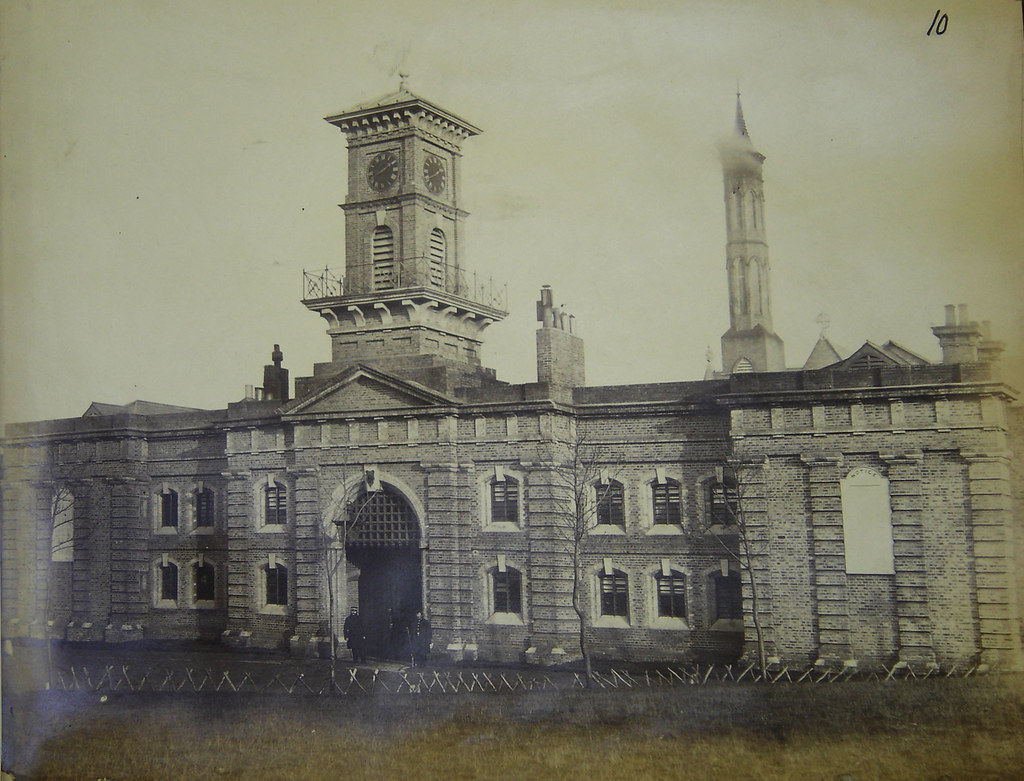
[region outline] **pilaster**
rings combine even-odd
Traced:
[[[817,617],[818,662],[839,663],[851,658],[851,646],[848,587],[846,576],[840,484],[840,467],[843,459],[839,456],[804,457],[807,473],[812,544],[811,564],[814,576],[814,595]]]
[[[899,661],[917,664],[930,664],[936,661],[928,593],[927,570],[923,524],[923,511],[922,454],[915,453],[901,456],[883,455],[883,459],[888,465],[888,474],[893,533],[897,623],[899,650]]]
[[[977,584],[977,603],[978,627],[982,662],[1017,669],[1024,664],[1019,627],[1016,581],[1017,572],[1014,559],[1011,487],[1010,483],[1009,454],[961,453],[967,463],[970,497],[970,519]]]

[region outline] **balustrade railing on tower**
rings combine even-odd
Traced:
[[[410,288],[432,288],[450,293],[475,302],[504,311],[507,304],[507,284],[494,282],[490,277],[485,278],[456,266],[440,263],[427,256],[374,262],[370,264],[349,265],[347,277],[329,268],[303,271],[303,301],[307,302],[344,296]]]

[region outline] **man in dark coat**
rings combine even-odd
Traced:
[[[343,635],[352,654],[352,658],[355,663],[366,662],[365,652],[366,638],[363,619],[359,614],[358,608],[353,607],[350,614],[345,620],[343,628]]]
[[[410,627],[410,635],[413,667],[424,667],[430,649],[432,638],[432,629],[429,621],[423,616],[422,611],[418,611]]]

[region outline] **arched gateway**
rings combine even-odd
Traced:
[[[337,565],[334,569],[333,588],[335,607],[334,631],[340,638],[343,619],[351,607],[358,607],[367,633],[368,653],[373,656],[407,658],[407,628],[422,608],[422,570],[420,525],[415,512],[402,493],[387,483],[381,483],[378,490],[368,490],[364,484],[352,500],[337,508],[332,521],[336,534],[332,554]]]

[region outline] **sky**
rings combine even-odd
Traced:
[[[243,397],[245,384],[258,384],[276,342],[294,378],[331,356],[325,322],[301,304],[303,269],[344,268],[345,137],[322,118],[394,91],[403,72],[412,91],[484,129],[462,147],[462,205],[467,211],[465,265],[507,287],[509,316],[486,331],[482,360],[508,382],[534,382],[535,299],[544,283],[573,315],[586,346],[588,385],[701,379],[709,349],[720,368],[720,336],[728,327],[722,185],[716,143],[731,131],[738,83],[751,139],[763,155],[774,318],[790,366],[802,365],[820,334],[819,314],[828,316],[828,338],[846,350],[891,339],[935,361],[941,356],[929,326],[941,324],[944,304],[965,303],[1009,345],[1004,361],[1011,383],[1024,388],[1024,310],[1021,271],[1024,224],[1021,118],[1021,5],[1019,0],[950,0],[943,34],[929,33],[936,1],[545,0],[397,2],[393,0],[162,0],[0,2],[0,236],[2,415],[6,422],[79,416],[92,401],[123,403],[138,399],[214,409]]]

